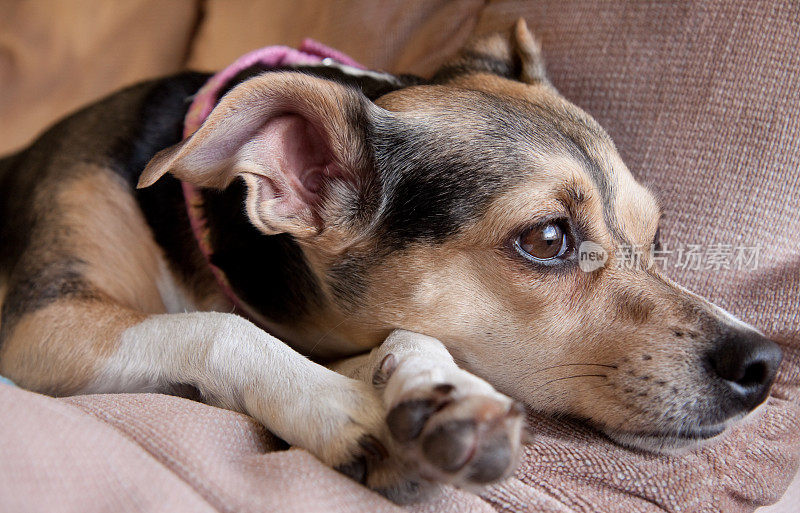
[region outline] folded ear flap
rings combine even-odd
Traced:
[[[520,18],[510,31],[495,33],[472,40],[459,52],[453,60],[445,64],[436,74],[433,79],[434,82],[446,82],[450,77],[471,73],[489,73],[531,84],[542,83],[549,85],[539,44],[531,33],[524,19]]]
[[[360,92],[333,82],[300,73],[265,73],[240,84],[225,95],[199,129],[185,141],[159,153],[148,163],[140,178],[138,187],[147,187],[169,172],[179,179],[198,186],[223,189],[237,177],[243,177],[248,187],[246,206],[251,222],[264,233],[271,234],[286,232],[299,236],[318,234],[324,227],[331,209],[330,199],[334,196],[362,197],[374,183],[371,173],[370,153],[367,149],[366,131],[372,118],[386,112],[369,102]]]

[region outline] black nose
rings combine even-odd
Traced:
[[[717,342],[717,347],[709,356],[713,372],[722,379],[729,393],[725,394],[729,401],[726,410],[739,412],[752,410],[766,399],[782,358],[782,351],[778,345],[754,331],[736,330],[728,333]]]

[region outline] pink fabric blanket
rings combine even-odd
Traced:
[[[403,509],[325,466],[308,453],[298,449],[283,450],[280,442],[247,416],[179,398],[153,394],[96,395],[54,399],[0,383],[0,511],[7,512],[209,512],[317,511],[334,512],[389,512]],[[797,447],[800,442],[800,411],[796,387],[788,386],[786,373],[757,421],[734,432],[721,445],[679,458],[654,457],[621,450],[581,427],[530,417],[537,439],[527,447],[523,464],[515,476],[487,490],[482,496],[446,487],[437,499],[405,508],[417,512],[476,512],[507,511],[568,512],[705,511],[740,512],[778,499],[797,463]],[[797,382],[798,351],[790,355],[793,383]]]

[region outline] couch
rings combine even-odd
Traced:
[[[751,420],[735,429],[719,443],[679,457],[660,457],[623,450],[581,425],[530,415],[533,439],[515,476],[479,494],[445,487],[435,500],[401,508],[325,467],[303,450],[287,447],[246,416],[183,399],[152,394],[101,395],[54,399],[0,383],[0,511],[419,511],[652,512],[745,512],[780,501],[768,511],[789,513],[800,505],[800,482],[791,483],[800,463],[800,46],[800,3],[790,0],[587,1],[455,0],[354,1],[316,0],[228,0],[26,1],[4,0],[0,20],[0,154],[19,147],[56,118],[127,83],[188,68],[214,71],[250,49],[271,44],[296,45],[306,36],[342,50],[371,68],[430,74],[471,35],[505,28],[522,16],[541,40],[551,81],[566,97],[589,112],[607,129],[633,173],[656,192],[663,207],[662,239],[666,252],[665,273],[761,329],[784,347],[785,357],[772,395]],[[746,252],[747,259],[736,262],[734,254]]]

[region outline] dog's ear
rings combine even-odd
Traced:
[[[451,77],[472,73],[489,73],[531,84],[543,83],[549,85],[539,43],[532,35],[524,19],[520,17],[510,31],[495,33],[472,40],[457,54],[455,58],[444,65],[433,77],[433,82],[445,82]]]
[[[300,73],[278,72],[264,74],[244,82],[227,93],[196,132],[183,142],[159,153],[148,163],[140,178],[138,187],[147,187],[169,172],[179,179],[198,186],[221,189],[227,187],[236,177],[243,177],[248,188],[246,209],[252,223],[266,234],[289,233],[299,237],[317,234],[330,222],[331,212],[338,206],[352,211],[361,198],[374,195],[375,180],[372,171],[371,153],[367,149],[367,131],[373,118],[390,114],[376,106],[355,89],[330,81]]]

